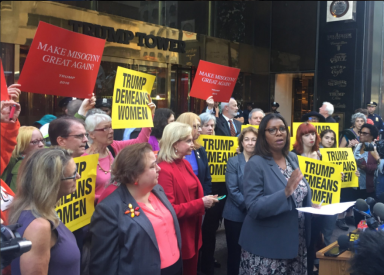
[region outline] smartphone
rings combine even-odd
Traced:
[[[326,252],[324,255],[324,256],[331,257],[336,257],[338,256],[347,250],[348,249],[342,249],[338,246],[336,246]]]
[[[225,195],[217,197],[218,200],[221,200],[225,198],[227,196]]]

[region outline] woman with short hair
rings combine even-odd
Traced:
[[[17,138],[17,144],[14,149],[12,155],[11,159],[7,167],[3,173],[1,177],[10,187],[15,193],[17,190],[16,181],[18,173],[19,168],[25,156],[29,153],[35,150],[43,149],[45,144],[45,140],[42,135],[39,129],[35,127],[31,126],[21,126]]]
[[[247,212],[242,228],[239,241],[242,251],[239,274],[307,274],[306,258],[307,249],[310,239],[310,223],[311,215],[296,210],[297,207],[308,207],[312,205],[310,187],[300,171],[296,154],[289,152],[290,137],[287,123],[281,115],[274,113],[270,113],[260,123],[257,142],[255,148],[255,154],[247,163],[244,170],[244,178],[243,183],[245,204]]]
[[[366,123],[367,123],[367,119],[365,115],[361,113],[355,113],[352,117],[351,119],[352,127],[344,130],[342,131],[341,136],[342,136],[339,147],[342,148],[344,147],[353,148],[360,142],[360,138],[359,131],[361,130],[361,126]]]
[[[216,117],[213,115],[209,113],[203,113],[199,115],[201,122],[201,129],[202,127],[201,134],[204,135],[215,135],[214,131],[216,123]]]
[[[178,122],[173,122],[165,127],[163,136],[160,142],[160,151],[158,155],[158,160],[161,170],[159,174],[159,183],[164,189],[166,195],[174,208],[179,221],[183,246],[182,245],[183,274],[191,274],[196,275],[197,271],[198,252],[202,243],[201,231],[202,217],[205,212],[205,208],[209,208],[218,202],[217,197],[212,195],[204,196],[203,189],[189,162],[183,158],[187,155],[190,155],[194,147],[192,133],[192,129],[189,125]]]
[[[110,174],[113,161],[117,154],[125,147],[133,144],[147,142],[151,132],[151,127],[143,128],[138,137],[135,139],[121,141],[113,140],[113,131],[111,123],[111,117],[105,114],[96,114],[88,116],[85,121],[85,128],[89,134],[88,141],[90,146],[82,156],[93,154],[99,154],[99,158],[97,166],[98,167],[97,171],[95,193],[95,203],[96,203],[110,181]],[[155,111],[156,105],[149,103],[148,106],[151,108],[152,118]]]
[[[247,127],[241,131],[238,140],[240,154],[230,158],[227,163],[225,178],[226,178],[226,185],[228,192],[228,197],[224,207],[223,214],[228,252],[227,263],[227,274],[235,275],[239,273],[239,269],[241,256],[241,247],[238,243],[244,219],[247,213],[244,199],[243,178],[245,166],[249,159],[253,156],[258,134],[258,130],[253,127]]]
[[[65,275],[70,274],[80,274],[80,252],[74,236],[60,220],[56,213],[55,208],[60,198],[73,193],[76,189],[76,182],[80,177],[77,172],[77,168],[70,152],[66,150],[57,148],[48,148],[37,150],[26,156],[21,166],[17,182],[18,190],[10,209],[9,224],[17,223],[22,225],[16,230],[22,237],[32,242],[32,247],[30,251],[23,254],[12,262],[12,275],[45,274]]]
[[[112,179],[119,186],[116,190],[97,205],[91,221],[90,230],[92,236],[90,268],[90,274],[94,275],[115,274],[131,274],[178,275],[182,275],[181,246],[181,238],[178,220],[175,212],[168,200],[162,187],[158,184],[158,180],[160,168],[157,164],[155,155],[150,144],[146,143],[138,143],[125,148],[118,154],[112,167]]]

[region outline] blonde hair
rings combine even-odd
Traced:
[[[18,158],[27,149],[30,144],[33,132],[33,131],[38,130],[40,133],[43,138],[43,136],[38,128],[31,126],[23,126],[19,128],[19,131],[16,140],[17,143],[12,153],[12,157],[14,158]]]
[[[189,126],[193,127],[194,122],[195,124],[196,118],[201,124],[201,120],[199,116],[194,113],[190,112],[185,112],[178,117],[176,121],[182,123],[188,124]],[[202,146],[196,141],[198,140],[193,140],[194,145],[195,149],[198,149]],[[192,130],[193,132],[193,129]]]
[[[22,211],[26,209],[30,209],[36,218],[41,217],[50,221],[57,227],[60,221],[55,211],[55,206],[57,202],[62,178],[64,177],[64,171],[68,163],[72,158],[72,152],[58,147],[53,147],[34,151],[33,153],[28,155],[23,161],[20,167],[17,179],[17,193],[10,207],[9,220],[9,224],[13,224],[17,222]]]
[[[192,128],[187,124],[178,122],[174,122],[167,125],[164,129],[163,135],[161,140],[159,144],[160,150],[158,154],[158,159],[157,157],[159,163],[163,161],[171,163],[178,157],[173,146],[177,142],[186,139],[192,132]]]

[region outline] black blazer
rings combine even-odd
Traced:
[[[128,210],[128,204],[132,204],[134,209],[138,204],[129,192],[125,185],[120,185],[116,190],[97,205],[91,220],[90,231],[92,235],[90,267],[90,274],[95,275],[104,275],[106,274],[121,275],[131,274],[140,275],[154,274],[161,275],[161,266],[159,250],[156,236],[151,223],[142,210],[140,209],[140,215],[133,218],[124,212]],[[172,216],[178,242],[178,246],[181,254],[181,237],[178,220],[174,210],[167,198],[161,185],[156,185],[152,191],[166,207],[170,212]]]
[[[200,147],[199,149],[195,150],[195,155],[198,167],[198,176],[197,176],[199,180],[202,185],[204,193],[204,196],[212,194],[212,185],[211,181],[212,179],[210,174],[210,170],[208,164],[207,154],[204,147]]]
[[[247,210],[247,214],[244,221],[239,239],[239,243],[243,249],[259,256],[274,259],[292,259],[297,257],[299,245],[299,234],[298,213],[296,203],[291,195],[288,199],[285,195],[286,179],[273,159],[266,159],[256,155],[249,160],[245,166],[243,184],[245,203]],[[307,246],[309,246],[311,231],[311,214],[304,213],[305,219],[305,237]],[[303,180],[307,185],[308,193],[303,202],[303,207],[309,207],[312,205],[311,200],[311,189],[304,177]],[[299,167],[297,155],[290,152],[287,158],[294,170]]]
[[[224,136],[231,136],[231,134],[229,126],[227,121],[223,116],[221,113],[218,118],[216,118],[215,135]],[[235,126],[236,130],[236,136],[238,136],[240,134],[241,130],[241,126],[242,124],[238,121],[234,119],[233,118],[233,122]]]

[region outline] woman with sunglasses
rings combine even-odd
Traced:
[[[95,193],[95,205],[103,192],[110,181],[111,166],[117,154],[125,147],[133,144],[147,142],[151,133],[151,127],[143,128],[142,129],[138,137],[135,139],[120,141],[113,140],[113,134],[114,132],[111,125],[111,117],[105,114],[95,114],[87,117],[85,121],[85,128],[89,134],[88,142],[90,146],[82,156],[93,154],[99,154],[99,159],[97,167],[97,171]],[[148,104],[151,110],[153,118],[155,112],[156,106],[153,102]]]
[[[41,133],[38,128],[31,126],[21,126],[16,140],[17,143],[13,151],[11,159],[7,167],[0,178],[7,183],[14,192],[17,190],[16,181],[19,169],[20,166],[24,158],[28,153],[40,149],[44,149],[45,141]]]
[[[20,168],[19,176],[17,180],[18,190],[14,200],[10,208],[9,223],[13,224],[17,223],[21,225],[16,231],[23,237],[32,242],[32,246],[31,250],[23,254],[12,262],[12,275],[46,274],[65,275],[69,274],[74,275],[80,275],[80,252],[74,236],[60,220],[56,213],[55,208],[59,199],[76,191],[76,182],[80,177],[77,172],[77,168],[71,154],[66,150],[56,147],[37,150],[27,155]]]

